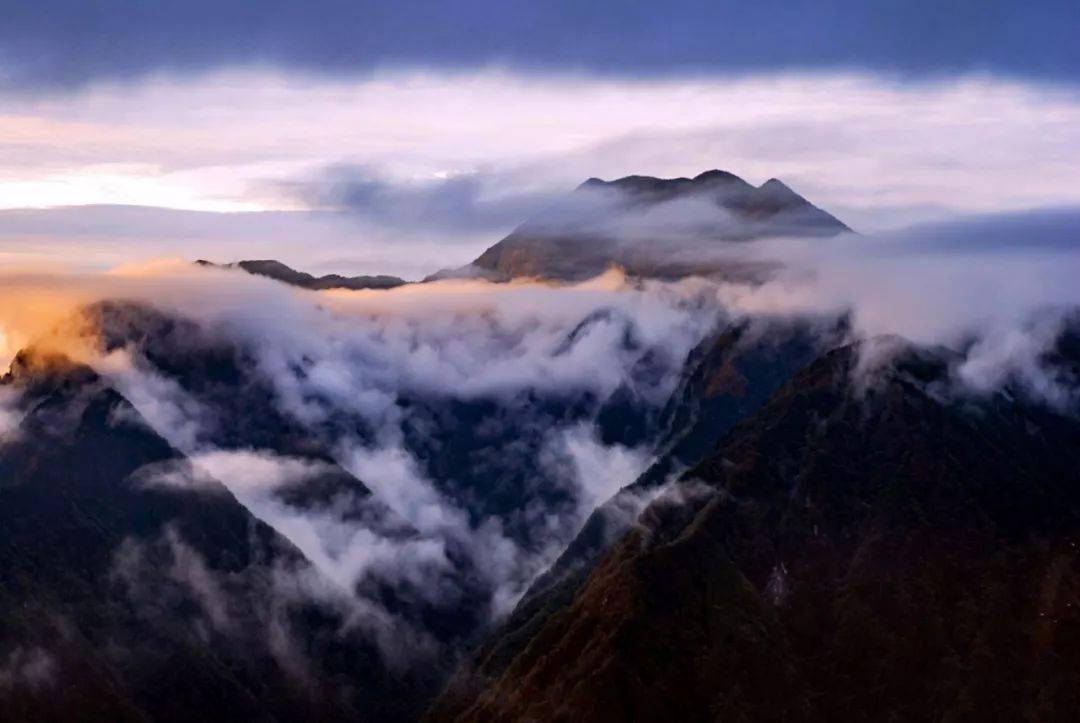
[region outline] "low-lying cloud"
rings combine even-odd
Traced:
[[[914,227],[905,231],[871,236],[845,236],[804,242],[788,240],[756,243],[748,251],[759,258],[782,259],[785,266],[770,282],[761,285],[733,284],[723,286],[719,295],[727,308],[750,314],[849,313],[856,337],[896,334],[922,346],[942,345],[965,355],[956,377],[973,391],[997,390],[1006,381],[1019,381],[1046,400],[1068,398],[1041,361],[1080,305],[1080,212],[1074,209],[1051,209],[1045,211],[979,216],[963,221]]]
[[[19,646],[7,653],[6,657],[0,658],[0,693],[15,689],[30,689],[36,691],[56,684],[57,666],[52,655],[45,648],[35,647],[28,648]]]
[[[435,605],[485,590],[492,614],[503,614],[570,539],[595,505],[640,473],[650,450],[601,443],[593,426],[598,408],[619,390],[645,409],[662,407],[691,348],[714,326],[718,312],[710,285],[695,279],[675,284],[630,281],[617,271],[573,286],[450,280],[384,292],[307,292],[246,274],[177,264],[123,268],[104,277],[69,275],[59,292],[48,275],[11,277],[6,285],[28,311],[39,304],[45,313],[12,315],[4,324],[12,341],[37,339],[90,364],[128,398],[148,423],[188,457],[190,464],[142,471],[140,483],[195,488],[222,483],[257,516],[290,540],[339,591],[350,591],[374,578]],[[192,389],[159,356],[170,349],[189,356],[170,360],[182,365],[229,348],[243,361],[246,382],[264,384],[274,410],[316,442],[319,458],[282,450],[223,446],[221,411],[213,397]],[[117,307],[109,323],[120,345],[103,345],[90,321],[74,312],[99,297],[153,305],[168,317],[189,320],[174,329],[176,347],[141,346],[141,335],[155,323]],[[495,445],[447,472],[434,463],[425,436],[452,434],[458,405],[487,410],[473,433]],[[343,466],[374,493],[369,499],[359,491],[314,504],[295,505],[281,492]],[[484,491],[474,485],[498,483],[521,491],[518,505],[485,512]],[[459,578],[465,560],[468,578]]]

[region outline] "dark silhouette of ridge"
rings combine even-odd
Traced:
[[[219,268],[239,268],[251,274],[271,278],[298,287],[315,290],[340,289],[358,290],[363,289],[389,289],[408,283],[399,277],[385,275],[345,277],[337,274],[331,274],[317,277],[305,272],[298,271],[277,260],[243,260],[235,263],[219,264],[200,259],[195,262],[199,266]]]

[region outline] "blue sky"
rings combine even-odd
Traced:
[[[413,277],[470,259],[521,220],[588,176],[690,175],[720,167],[759,183],[775,175],[860,230],[877,231],[967,215],[1080,205],[1080,43],[1074,42],[1080,9],[1076,2],[545,2],[138,2],[5,2],[0,30],[0,263],[104,266],[161,255],[227,261],[240,256],[275,256],[313,271],[388,272]]]

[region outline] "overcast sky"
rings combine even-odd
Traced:
[[[675,177],[722,167],[758,184],[775,175],[859,230],[875,231],[972,214],[1080,205],[1080,46],[1073,37],[1080,20],[1076,2],[589,2],[208,2],[44,2],[4,4],[0,46],[0,264],[98,267],[158,256],[225,260],[273,256],[312,271],[385,272],[414,277],[469,260],[516,224],[589,176],[610,178],[633,173]]]

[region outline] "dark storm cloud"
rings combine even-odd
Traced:
[[[1073,82],[1080,73],[1080,46],[1073,37],[1080,22],[1080,6],[1073,0],[1029,2],[962,0],[953,1],[769,0],[754,3],[675,0],[665,3],[619,2],[615,0],[538,2],[482,0],[450,3],[427,0],[398,2],[319,0],[313,2],[206,0],[128,2],[124,0],[13,2],[4,2],[0,36],[1,83],[29,89],[77,86],[96,79],[122,79],[157,71],[199,71],[235,63],[263,63],[303,70],[347,74],[394,66],[465,68],[495,63],[525,69],[652,75],[673,73],[852,68],[919,76],[981,71]]]

